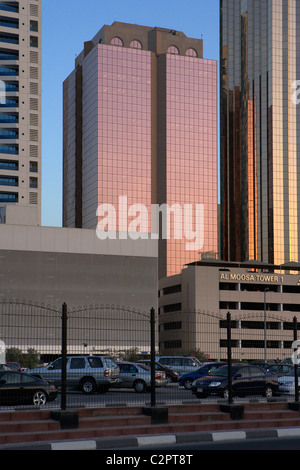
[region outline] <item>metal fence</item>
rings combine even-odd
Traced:
[[[290,372],[294,377],[293,387],[288,395],[283,394],[278,396],[298,401],[298,367],[291,361],[299,327],[296,317],[289,320],[271,315],[267,312],[241,316],[228,313],[223,315],[206,312],[171,312],[161,318],[153,309],[147,312],[115,306],[84,306],[69,309],[67,305],[52,307],[24,301],[0,301],[0,343],[5,347],[1,357],[8,363],[18,362],[30,374],[38,369],[42,377],[46,367],[60,357],[56,371],[59,377],[58,398],[45,406],[65,409],[89,406],[148,405],[194,402],[205,400],[244,400],[236,396],[231,374],[236,364],[268,363],[274,365],[286,358]],[[77,359],[96,356],[127,364],[127,372],[121,371],[121,382],[114,383],[107,387],[98,387],[98,393],[90,393],[95,390],[78,387],[77,376],[69,383],[69,362],[72,355]],[[200,383],[191,390],[191,384],[197,377],[199,362],[203,364],[221,362],[228,364],[227,389],[219,394],[206,394]],[[150,372],[143,372],[148,380],[146,390],[141,385],[143,378],[137,365],[148,361]],[[173,380],[167,370],[159,371],[156,364],[157,359],[173,372]],[[0,377],[0,407],[11,406],[1,401],[1,389],[6,388]],[[265,394],[255,390],[249,394],[258,398]],[[185,383],[181,377],[187,374],[191,380]],[[281,373],[278,369],[276,377],[281,382]],[[192,358],[191,365],[186,363],[186,358]],[[82,375],[86,372],[80,368],[77,372]],[[135,385],[140,378],[140,389]],[[248,395],[249,389],[240,395]],[[178,375],[174,379],[174,369]],[[165,373],[166,381],[162,380]]]

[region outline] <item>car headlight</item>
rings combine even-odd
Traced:
[[[221,385],[221,382],[217,381],[219,382],[211,382],[209,385],[209,387],[217,387]]]

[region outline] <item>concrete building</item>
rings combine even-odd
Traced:
[[[231,316],[232,327],[231,331],[233,359],[241,360],[245,359],[268,360],[292,356],[293,326],[294,317],[300,314],[300,265],[293,263],[285,265],[272,265],[253,261],[244,263],[204,260],[188,265],[179,275],[167,277],[159,282],[159,332],[160,352],[166,354],[175,354],[188,353],[198,349],[212,359],[227,359],[227,329],[226,321],[228,311]]]
[[[17,1],[6,1],[0,2],[0,86],[1,90],[0,115],[0,223],[12,223],[22,224],[25,218],[27,224],[39,225],[41,221],[41,132],[42,126],[41,117],[42,105],[41,101],[42,89],[42,0],[21,0]],[[10,208],[17,205],[21,210]]]
[[[157,310],[157,241],[145,240],[99,240],[94,230],[10,225],[0,225],[0,339],[7,347],[17,347],[25,352],[31,347],[47,358],[61,354],[62,306],[66,303],[68,312],[68,353],[117,352],[135,348],[149,352],[150,346],[150,308]]]
[[[298,71],[300,57],[299,34],[300,3],[296,0],[259,0],[220,0],[220,78],[221,100],[220,104],[221,194],[222,210],[221,214],[222,248],[220,259],[235,261],[256,260],[277,264],[293,261],[299,262],[300,231],[299,224],[300,195],[299,190],[300,174],[298,160],[300,140],[299,135],[300,108],[299,103]]]
[[[203,40],[190,38],[180,31],[115,22],[111,25],[106,25],[89,41],[84,44],[84,49],[76,59],[74,69],[64,83],[64,190],[63,225],[67,227],[95,228],[101,219],[96,213],[98,205],[109,204],[118,210],[120,197],[126,197],[126,209],[137,204],[145,209],[139,221],[139,232],[146,236],[151,233],[159,233],[159,278],[178,273],[186,263],[199,259],[199,251],[218,251],[217,228],[217,76],[216,61],[203,59]],[[171,213],[162,217],[160,229],[169,217],[170,237],[163,236],[150,218],[151,208],[154,204],[167,206]],[[117,229],[120,233],[129,229],[122,217],[117,217]],[[195,218],[198,205],[203,210],[200,221]],[[183,214],[185,205],[190,205],[192,212]],[[115,225],[109,218],[106,225]]]
[[[71,309],[80,305],[117,305],[144,311],[157,307],[157,241],[131,240],[98,240],[95,230],[7,225],[0,225],[0,299],[16,299],[30,301],[59,307],[66,302]]]

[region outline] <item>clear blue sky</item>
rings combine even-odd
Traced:
[[[219,60],[219,16],[218,12],[219,0],[102,0],[43,0],[43,136],[42,225],[49,226],[62,226],[62,83],[73,69],[75,57],[82,50],[84,41],[90,40],[104,24],[110,24],[117,21],[155,27],[155,26],[173,29],[184,32],[187,36],[197,38],[203,37],[204,43],[204,58]]]

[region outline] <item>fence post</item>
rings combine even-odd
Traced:
[[[155,378],[155,327],[155,312],[154,308],[151,308],[150,315],[150,320],[151,342],[151,407],[155,407],[156,405],[156,399]]]
[[[227,314],[227,351],[228,371],[228,403],[232,405],[232,367],[231,346],[231,316],[229,312]]]
[[[65,302],[62,306],[62,365],[61,384],[62,382],[61,389],[61,408],[62,410],[66,410],[66,381],[67,377],[66,376],[67,354],[67,306]]]
[[[299,398],[298,381],[298,363],[299,362],[295,361],[294,366],[295,385],[295,402],[297,403],[299,402]],[[297,341],[297,318],[295,315],[294,320],[294,341]]]

